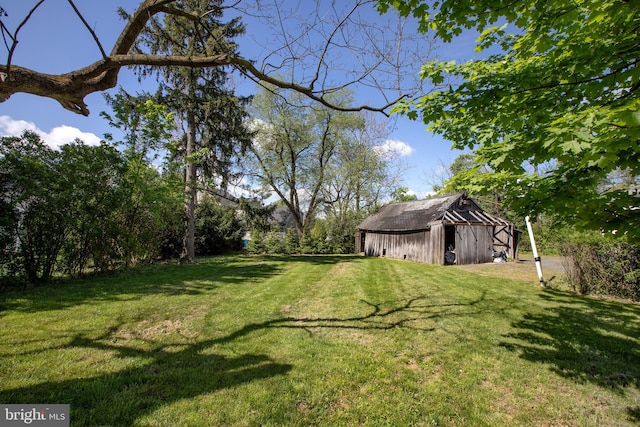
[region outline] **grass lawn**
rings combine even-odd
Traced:
[[[537,286],[536,282],[490,275],[490,268],[480,272],[384,259],[353,256],[299,257],[231,257],[201,259],[194,265],[149,266],[115,276],[66,282],[0,297],[0,403],[70,403],[72,425],[173,426],[445,425],[462,426],[637,425],[640,421],[640,305],[583,297]]]

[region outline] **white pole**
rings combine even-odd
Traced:
[[[538,254],[537,249],[529,216],[526,216],[525,219],[529,235],[535,262],[537,273],[539,278],[539,282],[541,286],[545,286],[545,283],[543,279],[541,260],[540,256]]]

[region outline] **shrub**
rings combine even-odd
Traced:
[[[293,228],[289,228],[286,233],[284,241],[284,250],[286,254],[294,254],[298,253],[299,249],[299,241],[297,233]]]
[[[583,294],[600,294],[640,301],[640,247],[623,241],[600,238],[581,240],[569,240],[561,245],[562,252],[566,256],[565,260],[567,273],[567,280],[574,290]]]
[[[281,231],[271,231],[266,234],[264,243],[266,248],[266,252],[270,254],[281,254],[285,253],[284,239]]]
[[[234,208],[219,204],[214,200],[206,196],[196,208],[195,229],[195,247],[197,255],[217,255],[239,250],[243,247],[241,238],[244,233],[244,228]]]
[[[251,254],[261,254],[266,253],[265,238],[265,233],[259,228],[252,228],[250,233],[251,237],[247,247],[247,252]]]

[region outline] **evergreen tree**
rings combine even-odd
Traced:
[[[183,133],[178,144],[172,152],[173,158],[181,160],[184,166],[185,185],[184,230],[182,262],[191,262],[195,255],[195,209],[197,201],[198,180],[209,179],[224,190],[231,177],[233,162],[249,143],[251,135],[243,125],[246,115],[244,107],[249,99],[236,97],[228,86],[229,81],[227,70],[223,67],[206,68],[172,67],[150,67],[138,67],[139,76],[157,75],[160,84],[157,97],[173,111],[180,122]],[[167,14],[162,21],[154,16],[136,48],[146,47],[151,53],[179,56],[210,56],[222,54],[236,54],[237,45],[231,40],[245,31],[238,18],[222,23],[223,8],[221,0],[181,0],[178,6],[205,18],[193,21],[190,16]]]

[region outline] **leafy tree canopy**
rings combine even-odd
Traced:
[[[638,177],[640,173],[640,112],[638,52],[640,47],[637,31],[640,24],[640,6],[638,2],[619,0],[590,0],[577,2],[528,0],[517,2],[502,0],[424,2],[417,0],[379,0],[379,10],[385,12],[391,5],[404,14],[421,18],[420,28],[422,32],[432,31],[448,43],[465,30],[475,30],[479,33],[476,50],[487,52],[486,58],[463,63],[432,61],[423,65],[422,78],[440,85],[441,89],[397,106],[396,111],[428,123],[431,130],[452,141],[455,149],[471,148],[476,150],[478,163],[490,166],[491,173],[467,174],[471,185],[499,188],[508,194],[511,206],[523,214],[551,213],[575,225],[640,237],[640,200],[638,192]],[[631,186],[603,186],[602,182],[614,172],[620,170],[635,178]],[[539,176],[526,173],[531,166],[553,166],[550,171]]]
[[[391,192],[391,202],[401,202],[414,201],[418,200],[417,195],[409,193],[409,188],[405,187],[400,187]]]

